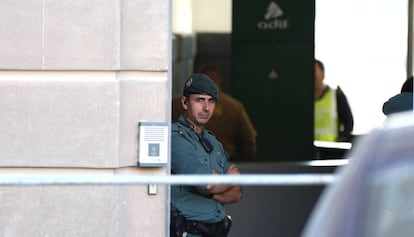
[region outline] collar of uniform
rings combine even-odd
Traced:
[[[183,115],[180,115],[179,120],[178,118],[178,123],[182,125],[187,129],[190,131],[192,131],[196,136],[197,134],[197,133],[192,127],[188,121],[187,121]],[[206,133],[206,129],[203,128],[203,129],[200,134],[202,136],[204,136]]]

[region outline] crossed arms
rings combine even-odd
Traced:
[[[206,192],[211,195],[212,195],[212,198],[224,204],[228,204],[235,203],[241,200],[242,194],[241,187],[238,185],[212,185],[208,184],[206,188]],[[238,169],[235,164],[231,164],[227,170],[225,174],[234,175],[240,174],[239,170]],[[213,168],[212,172],[214,175],[218,175],[219,173],[215,170]]]

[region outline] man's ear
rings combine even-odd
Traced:
[[[183,110],[187,110],[188,106],[188,101],[187,97],[183,96],[181,97],[182,107],[185,109]]]

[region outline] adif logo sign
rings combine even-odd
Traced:
[[[264,21],[260,21],[257,25],[259,29],[264,30],[284,30],[288,28],[289,26],[289,20],[285,18],[282,18],[284,14],[283,10],[274,2],[272,1],[267,8],[264,15]]]
[[[270,20],[274,18],[277,18],[283,15],[283,10],[274,2],[270,2],[270,3],[264,16],[265,20]]]

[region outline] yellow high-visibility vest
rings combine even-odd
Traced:
[[[336,94],[336,90],[332,89],[328,89],[325,95],[319,100],[315,100],[314,107],[314,139],[322,141],[336,141],[338,136],[338,122],[337,107]]]

